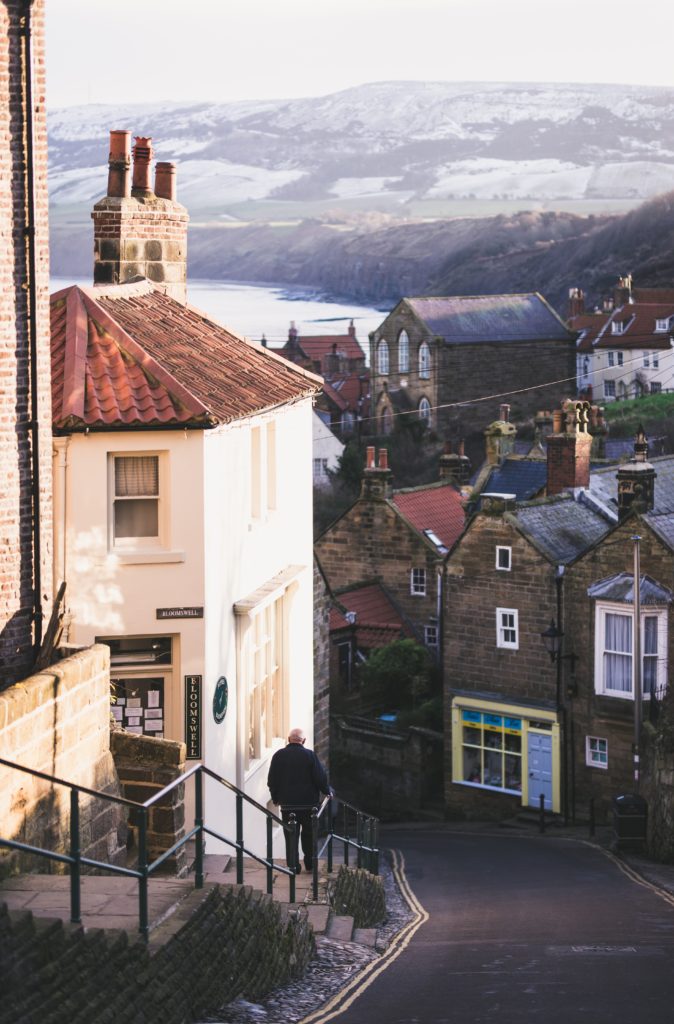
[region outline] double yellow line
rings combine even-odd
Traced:
[[[399,850],[391,850],[392,862],[392,872],[404,899],[413,914],[413,918],[397,934],[383,954],[376,960],[371,962],[342,989],[323,1006],[302,1019],[301,1024],[326,1024],[347,1010],[362,993],[397,959],[410,943],[417,930],[429,919],[429,915],[414,895],[406,878],[404,857]]]

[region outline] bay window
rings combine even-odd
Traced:
[[[596,611],[595,690],[601,694],[632,699],[634,694],[633,677],[633,613],[624,606],[598,605]],[[666,688],[667,674],[667,610],[648,607],[641,612],[641,639],[642,689],[644,697],[661,696]]]

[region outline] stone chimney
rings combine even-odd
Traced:
[[[630,274],[619,278],[614,288],[613,297],[613,302],[615,309],[632,302],[632,278]]]
[[[444,451],[440,458],[439,471],[439,481],[450,482],[459,486],[467,483],[470,477],[470,461],[465,454],[464,441],[459,441],[456,453],[452,452],[450,442],[446,442]]]
[[[633,457],[629,462],[619,467],[617,475],[618,485],[618,513],[620,523],[632,512],[644,513],[654,510],[654,486],[656,475],[654,468],[648,461],[648,445],[643,428],[640,424],[635,440]]]
[[[122,284],[141,275],[180,302],[186,302],[186,250],[188,215],[186,209],[176,201],[175,163],[157,162],[154,192],[151,185],[153,151],[151,138],[138,136],[133,147],[133,167],[131,172],[130,131],[110,131],[110,151],[107,195],[95,204],[92,216],[94,223],[94,284]]]
[[[585,312],[585,299],[584,292],[579,288],[569,288],[568,318],[571,319]]]
[[[509,422],[510,406],[503,403],[500,407],[500,418],[489,425],[485,432],[486,460],[489,465],[500,465],[508,454],[513,453],[516,434],[516,426]]]
[[[535,443],[542,445],[553,430],[553,418],[552,413],[548,410],[539,410],[536,414],[534,420],[534,435]]]
[[[604,417],[604,408],[592,404],[590,411],[590,432],[592,436],[592,443],[591,456],[595,459],[604,459],[606,456],[606,440],[609,432],[607,423]]]
[[[590,403],[567,399],[563,404],[561,410],[555,410],[553,414],[553,433],[547,437],[547,495],[551,496],[569,489],[587,488],[589,485],[592,438],[590,431]]]
[[[353,319],[352,319],[349,324],[348,333],[350,337],[355,338],[356,336],[356,330],[355,328]]]
[[[379,501],[389,498],[392,493],[392,473],[388,466],[388,449],[380,449],[378,455],[378,464],[375,466],[375,448],[372,446],[367,448],[366,465],[363,474],[361,486],[361,499]]]

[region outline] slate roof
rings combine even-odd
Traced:
[[[432,531],[447,549],[451,548],[463,531],[465,522],[465,514],[460,493],[450,484],[431,485],[431,486],[395,492],[391,500],[407,520],[421,533],[428,530]],[[440,554],[444,553],[434,545]]]
[[[482,492],[506,493],[513,494],[518,502],[527,501],[539,495],[545,487],[547,480],[547,464],[544,459],[506,458],[500,466],[494,468],[488,476],[482,488]]]
[[[511,514],[522,530],[548,559],[555,564],[569,564],[608,533],[614,524],[590,507],[574,500],[571,496],[563,495],[553,501],[546,501],[536,505],[519,508]]]
[[[649,525],[671,550],[674,551],[674,513],[657,514],[649,513],[644,517]]]
[[[541,295],[537,293],[499,295],[438,297],[413,297],[404,300],[433,334],[452,344],[520,341],[535,340],[570,340],[575,336]]]
[[[184,425],[207,427],[243,417],[315,394],[320,390],[320,379],[256,344],[239,337],[194,308],[178,302],[143,281],[101,288],[69,287],[51,296],[52,403],[54,428],[68,429]]]
[[[656,475],[654,494],[654,514],[674,513],[674,454],[648,459],[655,469]],[[617,518],[617,472],[618,466],[615,465],[591,471],[589,493],[594,497]]]
[[[587,591],[589,597],[603,600],[630,604],[634,603],[634,575],[623,572],[592,584]],[[671,602],[674,596],[671,591],[657,582],[647,575],[642,575],[639,579],[639,592],[641,605],[659,605]]]

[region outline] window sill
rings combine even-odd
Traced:
[[[470,782],[466,780],[459,780],[453,779],[452,782],[455,785],[459,785],[475,789],[485,790],[491,792],[500,793],[505,795],[522,797],[522,793],[521,789],[517,790],[494,786],[477,782]]]
[[[164,550],[152,551],[120,551],[113,549],[111,553],[115,555],[120,564],[125,564],[129,565],[138,564],[180,563],[185,561],[185,555],[184,551],[168,551]]]

